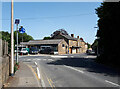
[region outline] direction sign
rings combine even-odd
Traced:
[[[20,22],[20,20],[19,19],[15,19],[15,24],[19,24]]]
[[[20,33],[25,33],[25,30],[22,26],[19,30]]]

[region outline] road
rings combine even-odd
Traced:
[[[39,74],[41,79],[41,83],[43,87],[52,87],[53,89],[57,87],[120,87],[120,77],[119,73],[115,70],[109,67],[107,67],[103,65],[99,64],[94,61],[95,57],[95,56],[88,55],[84,54],[75,54],[71,55],[43,55],[37,56],[39,55],[29,56],[20,56],[18,60],[28,64],[32,66],[32,65],[30,64],[35,63],[38,65],[38,69],[40,73]]]

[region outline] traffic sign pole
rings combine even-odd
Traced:
[[[16,63],[18,63],[18,25],[20,21],[21,20],[17,19],[15,21],[16,27],[17,37],[16,35],[17,42],[17,46],[16,59]]]
[[[17,48],[16,59],[16,63],[18,63],[18,23],[17,25]]]

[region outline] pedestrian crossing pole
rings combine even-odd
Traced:
[[[13,0],[11,0],[11,53],[10,66],[10,76],[13,76],[14,74],[14,26],[13,13]]]

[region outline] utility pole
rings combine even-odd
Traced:
[[[13,13],[13,0],[11,0],[11,54],[10,67],[10,75],[13,76],[14,74],[14,26]]]

